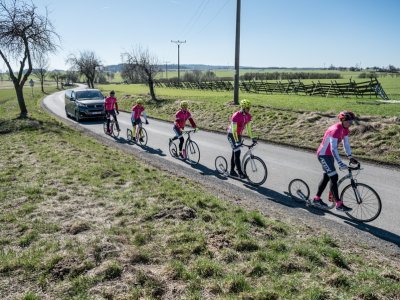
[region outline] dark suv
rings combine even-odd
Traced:
[[[97,89],[87,89],[83,90],[67,90],[65,93],[65,111],[67,116],[74,117],[78,122],[82,119],[87,118],[96,118],[105,117],[105,113],[104,106],[105,98],[101,91]]]

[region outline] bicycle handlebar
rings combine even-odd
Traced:
[[[191,129],[193,130],[182,130],[182,133],[187,134],[196,132],[196,129]]]
[[[361,168],[361,164],[358,162],[355,167],[353,167],[349,165],[348,168],[348,169],[353,171],[356,170],[360,170]]]

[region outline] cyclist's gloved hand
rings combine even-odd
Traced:
[[[199,128],[197,127],[194,129],[196,133],[198,130],[199,132]]]
[[[252,143],[255,144],[257,143],[257,139],[256,138],[252,138]]]
[[[148,120],[146,120],[145,123],[147,126],[149,124]]]
[[[240,147],[242,144],[242,142],[240,141],[236,142],[235,143],[235,147]]]
[[[339,167],[340,170],[344,170],[348,168],[348,167],[345,163],[341,162],[338,163]]]
[[[356,158],[350,157],[350,159],[349,163],[355,165],[359,164],[358,160],[354,159]]]
[[[116,113],[119,115],[119,111],[117,109]]]

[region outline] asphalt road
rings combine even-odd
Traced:
[[[254,154],[261,157],[266,163],[268,170],[268,177],[264,185],[258,188],[250,188],[245,182],[229,178],[223,180],[216,175],[214,164],[215,156],[224,155],[230,161],[231,150],[225,134],[209,132],[201,130],[193,135],[193,139],[198,143],[201,151],[201,157],[199,165],[195,168],[184,162],[174,158],[169,154],[168,145],[168,139],[173,136],[172,123],[149,119],[150,125],[144,125],[148,133],[149,139],[147,146],[143,149],[138,146],[126,143],[126,129],[131,127],[130,114],[122,112],[118,115],[121,132],[119,138],[114,140],[111,136],[107,138],[126,147],[135,147],[143,151],[162,158],[174,164],[178,164],[182,167],[225,182],[258,195],[264,195],[266,200],[264,205],[268,205],[268,201],[278,202],[298,210],[306,209],[298,204],[292,206],[288,201],[287,193],[290,180],[296,178],[301,178],[307,182],[311,191],[311,197],[315,194],[317,186],[322,174],[321,167],[316,158],[315,154],[306,151],[260,142],[254,150]],[[383,207],[380,216],[375,221],[365,224],[355,224],[345,215],[334,210],[317,215],[317,218],[327,218],[346,226],[356,227],[361,231],[394,243],[400,246],[400,202],[398,198],[400,191],[400,171],[396,169],[378,166],[370,163],[362,162],[363,169],[358,176],[358,180],[371,186],[377,191],[381,198]],[[52,112],[62,118],[66,118],[64,107],[64,92],[58,92],[45,98],[43,103]],[[102,121],[83,121],[79,125],[97,134],[104,136]],[[345,175],[345,171],[338,174]]]

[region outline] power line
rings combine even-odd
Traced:
[[[194,26],[198,21],[203,13],[208,4],[210,0],[203,0],[202,4],[204,4],[205,5],[200,5],[198,10],[199,12],[197,16],[195,18],[195,15],[192,17],[190,26],[188,25],[185,29],[183,36],[185,35],[189,35],[191,32]]]
[[[200,31],[198,31],[196,35],[200,34],[208,25],[214,21],[217,16],[218,16],[228,3],[229,1],[233,1],[231,0],[226,0],[225,2],[220,8],[217,12],[206,24]]]

